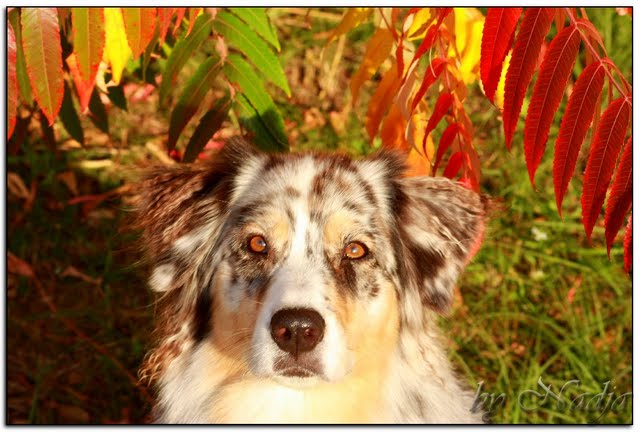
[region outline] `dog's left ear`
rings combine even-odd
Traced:
[[[397,192],[396,203],[396,217],[402,251],[399,265],[403,266],[405,279],[411,286],[410,290],[418,294],[422,305],[441,313],[446,313],[452,304],[454,285],[461,271],[479,248],[484,233],[487,208],[487,200],[474,192],[446,178],[428,177],[408,177],[394,180]]]

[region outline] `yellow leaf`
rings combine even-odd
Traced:
[[[104,61],[110,64],[113,82],[117,85],[121,79],[123,70],[132,54],[132,52],[128,44],[122,14],[120,8],[105,8],[105,33],[106,39],[104,55]]]
[[[431,8],[422,8],[412,16],[412,20],[409,27],[406,32],[407,38],[408,40],[412,40],[421,39],[424,37],[429,25],[434,19]]]
[[[393,35],[387,28],[378,28],[368,43],[365,54],[358,70],[352,77],[350,82],[353,104],[357,102],[359,90],[363,83],[371,77],[390,53],[394,43]]]
[[[510,63],[511,57],[511,50],[506,57],[502,69],[500,81],[499,81],[495,96],[495,103],[498,108],[502,111],[503,110],[504,102],[505,85],[506,77],[506,73],[508,69]]]
[[[335,38],[347,32],[363,23],[368,18],[372,11],[372,8],[350,8],[336,28],[332,32],[329,36],[327,43],[331,42]]]
[[[457,50],[460,55],[460,70],[462,78],[465,84],[469,84],[474,82],[478,79],[479,73],[480,54],[484,17],[478,9],[472,8],[454,8],[455,20],[455,28],[454,32],[455,36]],[[454,47],[449,47],[449,57],[455,58],[455,51]]]

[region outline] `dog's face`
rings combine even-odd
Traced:
[[[208,343],[227,360],[229,381],[249,374],[294,387],[336,382],[353,375],[366,376],[385,367],[402,331],[419,331],[429,320],[430,311],[444,312],[451,302],[453,286],[458,274],[481,235],[484,206],[477,195],[443,178],[403,178],[403,167],[396,156],[384,154],[358,161],[342,156],[303,154],[278,155],[259,153],[240,143],[230,143],[212,165],[157,173],[148,180],[140,214],[145,227],[145,238],[155,265],[150,282],[153,289],[167,293],[168,305],[164,314],[169,338],[179,334],[195,343]]]

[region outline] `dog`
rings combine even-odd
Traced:
[[[157,388],[157,403],[152,412],[156,423],[482,423],[482,412],[472,412],[473,394],[453,373],[437,324],[437,317],[451,309],[455,280],[482,240],[488,201],[474,192],[446,178],[406,177],[402,155],[384,151],[360,160],[337,154],[305,153],[262,153],[240,139],[232,140],[210,162],[152,170],[143,182],[137,209],[142,238],[151,265],[150,288],[158,294],[156,344],[146,357],[140,374]]]

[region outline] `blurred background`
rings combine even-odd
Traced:
[[[158,78],[168,66],[166,60],[195,16],[186,16],[178,35],[169,34],[157,51],[128,62],[119,85],[99,94],[88,114],[77,114],[75,133],[58,118],[50,128],[44,114],[25,102],[20,106],[15,130],[7,145],[7,383],[7,423],[139,423],[148,421],[154,392],[138,381],[137,371],[151,340],[154,299],[146,285],[147,268],[142,264],[136,232],[127,229],[131,184],[140,169],[155,163],[174,164],[183,156],[189,140],[180,137],[171,153],[167,148],[167,135],[184,87],[215,48],[193,50],[173,85],[163,90],[169,103],[159,103]],[[473,142],[482,168],[479,189],[502,204],[490,222],[484,245],[460,280],[453,313],[441,320],[450,340],[450,355],[456,368],[487,404],[494,423],[631,423],[631,397],[612,401],[631,390],[631,277],[624,271],[622,242],[615,243],[608,259],[602,220],[595,227],[590,245],[583,230],[580,207],[581,176],[572,179],[563,206],[563,220],[558,214],[554,194],[551,156],[542,159],[534,190],[527,175],[520,124],[509,153],[505,147],[500,110],[489,103],[477,80],[467,85],[464,105],[474,129]],[[265,87],[282,117],[286,143],[291,151],[315,149],[367,155],[381,146],[380,137],[371,139],[365,127],[368,106],[382,77],[378,71],[362,83],[357,102],[349,94],[350,79],[359,69],[376,26],[372,20],[327,41],[343,19],[346,10],[334,8],[300,9],[277,8],[266,11],[281,48],[275,52],[291,94],[267,81]],[[631,79],[631,16],[620,16],[613,7],[587,10],[613,62]],[[565,388],[566,407],[550,401],[528,412],[517,400],[524,390],[543,392],[539,379],[557,393],[570,380],[580,380]],[[224,120],[211,139],[204,139],[198,158],[207,158],[244,125],[241,112]],[[611,402],[596,409],[577,399],[582,394],[596,395],[604,392]],[[202,115],[218,99],[214,91],[197,111]],[[199,126],[193,122],[184,125],[183,135],[190,138]],[[550,136],[557,136],[561,115],[557,114]],[[583,150],[577,171],[582,172],[586,163]],[[65,85],[74,83],[65,64]],[[16,19],[16,9],[8,12],[8,20]],[[487,9],[478,9],[480,21]],[[78,142],[78,126],[82,132],[82,143]]]

